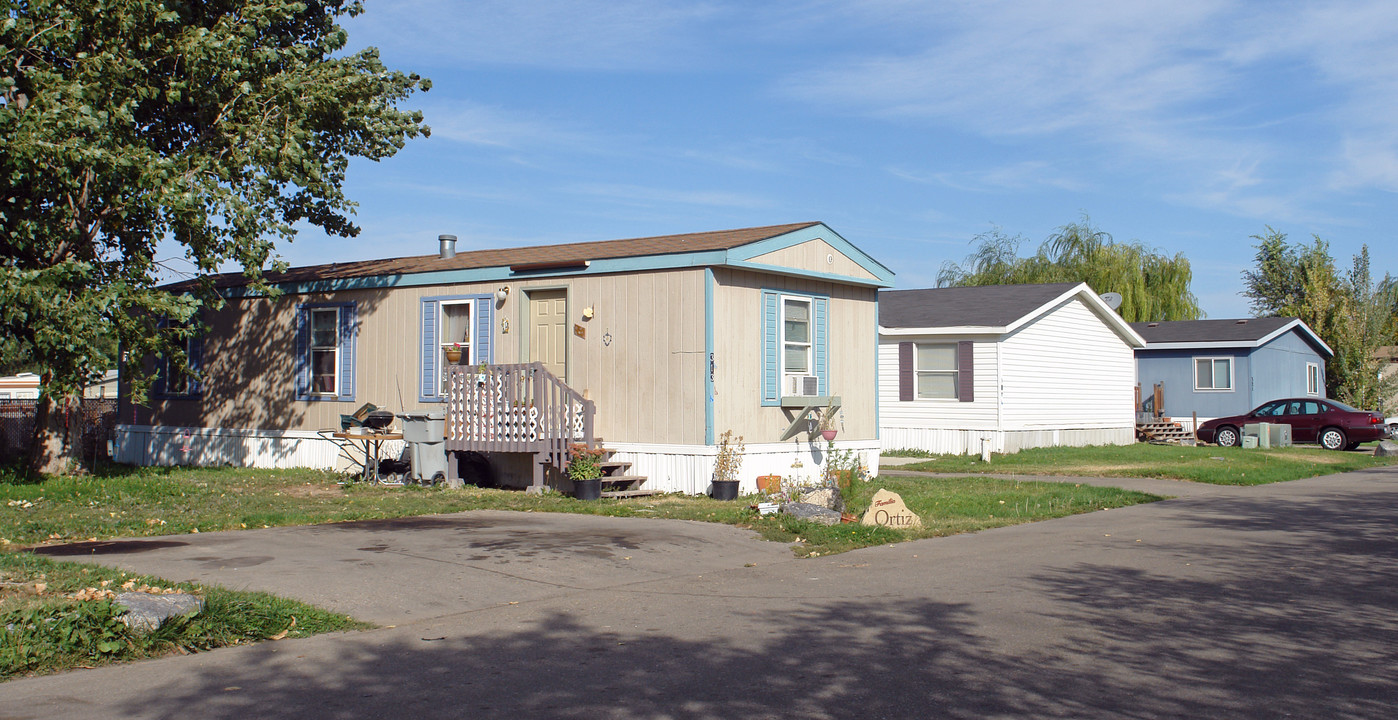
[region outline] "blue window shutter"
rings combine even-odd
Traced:
[[[294,391],[296,399],[307,399],[309,392],[309,310],[305,305],[298,305],[296,313],[295,364]]]
[[[475,351],[474,361],[478,363],[493,363],[493,357],[491,343],[491,331],[493,324],[493,296],[476,300],[475,305],[476,334],[474,339]]]
[[[818,394],[823,396],[830,394],[828,378],[828,341],[827,322],[828,298],[820,297],[814,299],[814,368],[818,381]]]
[[[354,382],[356,339],[358,326],[355,321],[356,307],[354,303],[347,303],[340,306],[340,350],[339,387],[338,399],[342,401],[353,401],[355,397]]]
[[[780,333],[778,306],[778,292],[763,290],[762,297],[763,336],[762,341],[762,405],[778,405],[780,401]]]
[[[421,333],[421,365],[422,371],[420,387],[421,400],[430,401],[436,398],[437,394],[436,369],[438,354],[436,334],[437,330],[437,318],[438,302],[425,299],[422,303],[421,316],[422,320]]]

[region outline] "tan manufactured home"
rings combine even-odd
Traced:
[[[719,436],[730,430],[747,444],[741,479],[750,490],[757,475],[810,476],[819,473],[825,447],[811,423],[815,410],[837,406],[837,448],[858,452],[869,465],[877,464],[877,289],[892,285],[892,273],[825,225],[815,222],[661,237],[455,253],[454,239],[444,235],[436,255],[295,268],[269,278],[283,293],[274,299],[254,295],[236,275],[221,279],[227,306],[201,316],[208,333],[190,347],[199,379],[158,383],[149,407],[123,408],[117,459],[138,464],[214,464],[333,467],[344,464],[344,449],[330,436],[345,415],[367,403],[405,413],[447,412],[447,449],[500,449],[497,435],[520,435],[503,417],[529,413],[544,395],[519,396],[509,408],[503,381],[527,377],[558,389],[553,401],[578,421],[566,441],[600,442],[647,479],[647,488],[699,493],[709,487]],[[562,483],[557,461],[540,480],[540,457],[518,452],[486,452],[499,478],[514,484]]]

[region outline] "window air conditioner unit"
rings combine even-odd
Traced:
[[[783,395],[788,396],[801,396],[810,397],[818,395],[818,377],[809,375],[793,375],[789,376],[785,376],[785,385]]]

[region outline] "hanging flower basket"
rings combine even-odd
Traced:
[[[828,442],[833,442],[833,441],[837,435],[837,431],[832,429],[828,429],[820,431],[823,438]]]

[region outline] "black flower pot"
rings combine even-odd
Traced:
[[[574,480],[574,498],[581,500],[598,500],[601,496],[601,478],[594,478],[585,480]]]
[[[712,482],[711,498],[718,500],[735,500],[738,496],[738,489],[739,481],[735,480],[716,480]]]

